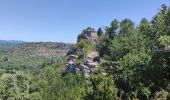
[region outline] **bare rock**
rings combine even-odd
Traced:
[[[88,59],[84,61],[84,64],[91,63],[93,63],[93,60]]]
[[[68,51],[66,55],[68,56],[76,53],[77,49],[77,47],[72,47],[74,48],[70,48],[72,49]]]
[[[99,56],[97,56],[93,58],[93,61],[96,62],[101,62],[101,57]]]
[[[79,58],[78,57],[77,55],[71,55],[68,57],[75,59]]]
[[[83,64],[80,64],[76,66],[82,71],[87,67],[87,66]]]
[[[73,58],[68,58],[67,61],[71,61],[70,60],[75,62],[77,60]]]
[[[66,63],[70,65],[74,64],[75,63],[71,60]]]
[[[75,73],[76,71],[75,67],[73,66],[75,65],[71,65],[67,66],[67,69],[65,69],[71,73]]]

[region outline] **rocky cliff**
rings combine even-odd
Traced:
[[[19,57],[25,58],[29,58],[37,56],[44,57],[62,57],[66,56],[67,52],[72,48],[74,47],[74,44],[59,43],[55,42],[28,42],[30,43],[25,43],[17,46],[9,50],[7,54],[10,60],[11,59],[17,59]]]
[[[85,59],[81,62],[77,63],[76,61],[78,60],[78,56],[74,54],[68,56],[67,63],[66,67],[67,65],[66,71],[73,73],[75,73],[79,71],[83,72],[87,78],[91,73],[92,73],[94,72],[98,65],[98,64],[100,61],[101,60],[97,52],[90,52]]]
[[[79,44],[80,48],[78,47],[72,48],[67,54],[67,58],[68,56],[66,67],[66,71],[71,73],[75,73],[80,71],[84,73],[85,75],[85,77],[87,77],[97,69],[98,65],[101,60],[101,58],[99,56],[97,51],[95,50],[85,50],[85,51],[89,51],[85,53],[84,51],[84,49],[88,49],[82,46],[90,47],[89,46],[96,48],[96,44],[95,40],[97,40],[98,36],[97,37],[97,32],[92,28],[88,28],[84,30],[83,30],[81,34],[78,37],[78,43],[76,44]],[[84,58],[80,58],[78,54],[83,52]],[[83,40],[87,42],[83,42],[79,40]],[[87,45],[85,44],[88,43]]]

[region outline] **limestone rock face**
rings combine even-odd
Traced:
[[[93,55],[88,55],[81,64],[76,64],[76,62],[78,58],[78,56],[74,54],[72,54],[68,56],[67,62],[66,67],[67,65],[66,70],[67,71],[71,73],[75,73],[79,71],[83,72],[85,76],[85,77],[89,77],[90,74],[94,72],[97,67],[98,62],[97,61],[99,60],[96,60],[96,57],[98,57],[98,55],[95,55],[91,56]]]
[[[26,60],[30,58],[30,59],[34,57],[48,57],[46,58],[57,57],[55,58],[65,57],[68,51],[76,45],[72,44],[65,43],[51,42],[25,42],[22,44],[18,45],[14,47],[9,50],[6,55],[7,55],[9,60],[13,60],[23,58],[21,59],[26,59]]]
[[[74,47],[72,48],[68,51],[66,55],[68,56],[76,53],[77,49],[78,48]]]

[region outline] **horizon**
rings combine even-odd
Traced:
[[[155,0],[149,0],[151,1],[145,0],[140,1],[130,0],[134,2],[120,0],[118,1],[102,1],[94,0],[92,1],[88,0],[84,1],[76,0],[72,1],[60,0],[57,1],[53,0],[24,0],[26,1],[20,0],[6,0],[4,1],[0,1],[0,36],[0,40],[16,40],[28,42],[53,42],[72,43],[76,43],[78,34],[80,34],[82,30],[88,27],[91,27],[97,30],[97,28],[102,27],[109,26],[112,20],[116,19],[120,21],[125,18],[128,18],[135,22],[137,26],[142,18],[146,18],[150,21],[154,15],[158,12],[158,9],[160,9],[162,4],[170,5],[168,0],[163,0],[155,2]]]
[[[36,42],[34,43],[44,42],[48,42],[57,43],[61,43],[72,44],[76,44],[74,43],[63,42],[57,41],[29,41],[17,40],[1,40],[0,38],[0,42],[5,42],[3,41],[8,42],[18,42],[29,43]]]

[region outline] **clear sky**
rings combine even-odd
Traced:
[[[111,21],[115,18],[119,20],[119,21],[125,18],[131,18],[135,23],[139,23],[140,19],[144,17],[150,20],[156,13],[163,3],[170,5],[169,4],[170,0],[0,0],[0,39],[5,40],[13,40],[36,41],[51,41],[64,42],[75,43],[78,34],[86,27],[90,26],[96,29],[99,27],[103,27],[110,24]]]

